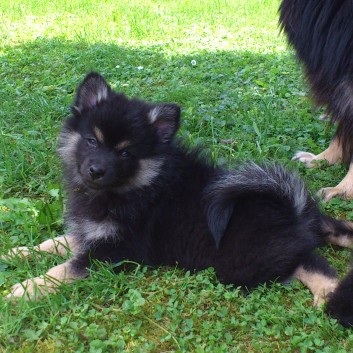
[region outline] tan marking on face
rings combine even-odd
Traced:
[[[104,143],[104,136],[102,132],[98,127],[94,127],[93,130],[96,137],[98,141],[102,144]]]
[[[334,292],[338,284],[338,279],[336,278],[330,277],[321,273],[311,271],[307,270],[301,266],[294,272],[294,277],[300,281],[306,286],[307,286],[312,293],[314,297],[314,306],[318,307],[326,302],[327,294]]]
[[[120,151],[121,150],[122,150],[126,148],[130,145],[130,141],[126,140],[124,141],[123,141],[119,143],[116,145],[116,149]]]
[[[125,192],[134,189],[139,188],[150,185],[156,177],[160,174],[164,161],[163,159],[152,159],[147,158],[139,161],[139,169],[136,175],[129,179],[129,181],[125,186],[119,187],[119,191]]]

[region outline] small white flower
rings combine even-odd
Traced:
[[[141,66],[138,66],[137,68],[139,71],[143,69],[145,67]]]
[[[196,66],[197,63],[196,60],[192,60],[191,63],[192,66]]]
[[[116,69],[120,68],[120,65],[116,65],[115,69],[116,67]]]

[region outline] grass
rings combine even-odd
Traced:
[[[13,246],[33,244],[63,232],[62,216],[64,195],[61,186],[61,169],[56,154],[57,135],[69,109],[77,85],[88,71],[94,69],[103,74],[115,89],[147,100],[175,102],[183,107],[183,126],[180,133],[190,144],[204,144],[217,162],[231,166],[244,159],[275,159],[300,172],[313,192],[324,186],[335,186],[347,172],[344,166],[325,167],[309,170],[289,160],[296,150],[322,151],[328,144],[334,129],[317,119],[321,112],[313,108],[300,68],[277,27],[278,0],[158,1],[77,1],[4,0],[0,4],[0,97],[0,255]],[[353,348],[353,333],[341,327],[321,310],[313,309],[311,294],[296,281],[286,286],[275,284],[255,290],[248,294],[220,285],[211,269],[195,275],[176,269],[152,269],[137,265],[132,270],[115,274],[112,268],[99,264],[100,271],[92,271],[89,278],[37,303],[22,302],[12,305],[0,297],[0,350],[7,352],[237,352],[350,352]],[[11,285],[30,276],[41,274],[61,260],[54,256],[41,255],[35,260],[0,262],[0,293],[6,296]],[[353,202],[336,199],[321,206],[327,213],[353,220]],[[348,250],[328,247],[322,250],[343,276],[348,266],[350,254]]]

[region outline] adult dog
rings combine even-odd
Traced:
[[[343,180],[335,187],[327,187],[319,190],[325,200],[329,200],[336,195],[348,198],[353,198],[353,64],[353,5],[351,0],[282,0],[280,7],[280,24],[287,36],[289,43],[295,48],[298,58],[304,65],[307,78],[310,84],[315,102],[319,105],[325,106],[332,122],[337,124],[336,132],[328,148],[318,155],[307,152],[297,152],[293,159],[303,162],[309,167],[314,166],[317,161],[326,160],[330,165],[339,162],[349,163],[349,171]]]

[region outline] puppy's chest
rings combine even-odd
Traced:
[[[68,225],[72,232],[80,236],[83,240],[88,242],[101,241],[120,241],[127,237],[129,233],[134,232],[146,212],[142,207],[137,207],[134,197],[130,200],[120,200],[114,197],[109,197],[109,195],[101,195],[103,196],[90,199],[84,195],[76,195],[70,205],[67,219]]]
[[[79,234],[83,237],[85,241],[89,241],[114,240],[121,240],[123,236],[123,226],[118,221],[108,218],[98,221],[86,218],[78,220],[72,221],[71,227],[74,233]]]
[[[109,214],[104,216],[100,215],[95,217],[92,215],[83,215],[73,218],[69,225],[73,232],[81,237],[84,242],[112,242],[114,243],[129,239],[132,237],[137,238],[141,237],[141,224],[145,224],[145,218],[140,214],[126,213],[118,215],[114,214]]]

